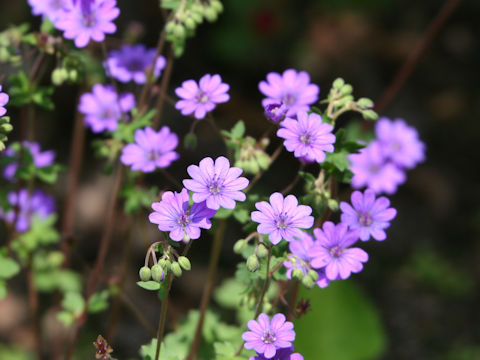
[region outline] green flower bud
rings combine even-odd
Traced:
[[[309,270],[308,275],[311,278],[314,283],[318,281],[319,277],[318,273],[314,270]]]
[[[256,299],[252,297],[250,297],[248,301],[248,306],[249,308],[253,308],[254,307],[256,303]]]
[[[192,5],[191,9],[189,9],[193,12],[191,13],[197,13],[195,14],[203,15],[203,13],[204,7],[202,5],[198,4],[193,4],[195,5]]]
[[[161,266],[157,264],[153,266],[152,265],[151,271],[152,279],[157,282],[162,282],[164,279],[164,272]]]
[[[184,146],[188,149],[194,150],[196,148],[197,144],[197,136],[193,133],[189,133],[185,135],[184,140]]]
[[[357,104],[360,108],[364,108],[364,109],[373,107],[373,101],[367,98],[361,98],[357,100]]]
[[[191,264],[188,258],[184,256],[181,256],[177,258],[178,262],[183,269],[187,271],[191,270]]]
[[[313,288],[314,284],[314,283],[311,277],[307,276],[302,278],[302,284],[308,289],[309,289]]]
[[[70,81],[75,82],[78,80],[78,71],[75,69],[73,69],[68,72],[68,77]]]
[[[193,12],[191,13],[191,17],[197,24],[201,24],[203,21],[203,15],[202,17],[203,12],[201,13]]]
[[[196,28],[196,24],[195,20],[191,17],[187,18],[186,18],[184,22],[186,28],[191,29],[189,30],[194,30]]]
[[[205,8],[204,13],[205,18],[210,22],[214,22],[217,19],[218,15],[216,11],[212,8],[208,7],[210,8]]]
[[[259,259],[264,258],[268,256],[268,250],[265,246],[264,244],[259,244],[257,248],[257,250],[256,254]]]
[[[246,249],[247,243],[244,239],[239,239],[234,245],[233,249],[235,253],[240,254]]]
[[[165,29],[166,33],[171,34],[175,33],[174,32],[174,31],[176,24],[174,21],[170,21],[165,25]]]
[[[337,211],[339,208],[338,201],[337,201],[334,199],[329,199],[328,202],[328,207],[333,211]]]
[[[62,68],[57,68],[52,71],[51,78],[52,83],[57,86],[60,85],[67,79],[68,75],[66,69]]]
[[[158,261],[158,264],[163,268],[167,267],[166,266],[166,260],[162,258]]]
[[[5,124],[1,124],[0,127],[2,133],[7,133],[12,131],[13,130],[13,126],[9,123],[3,123]]]
[[[223,10],[223,4],[219,1],[217,1],[213,0],[212,2],[211,0],[210,7],[213,9],[218,13],[222,12]]]
[[[352,93],[353,89],[353,88],[350,84],[346,84],[340,89],[340,93],[343,95],[350,95]]]
[[[260,265],[257,256],[253,255],[252,255],[248,257],[246,265],[248,270],[251,272],[255,272],[259,269]]]
[[[337,78],[333,83],[333,88],[338,90],[342,88],[343,87],[345,83],[343,79],[341,78]]]
[[[177,262],[173,262],[171,265],[171,269],[174,275],[178,277],[180,277],[182,274],[182,270],[179,263]]]
[[[292,272],[292,277],[293,279],[302,280],[304,276],[303,271],[301,269],[295,268]]]
[[[173,31],[174,36],[178,39],[183,39],[185,36],[185,30],[184,26],[180,24],[176,24]]]
[[[171,266],[172,262],[168,259],[166,259],[165,262],[164,268],[171,269]]]
[[[143,281],[149,281],[151,277],[151,270],[149,267],[145,266],[141,268],[139,272],[140,279]]]
[[[378,114],[373,110],[369,109],[362,112],[363,115],[366,120],[370,120],[374,121],[378,119]]]

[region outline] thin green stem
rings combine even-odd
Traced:
[[[170,271],[167,276],[167,282],[166,286],[167,286],[166,294],[161,306],[161,311],[158,328],[157,335],[157,343],[156,347],[155,360],[158,360],[160,355],[161,345],[163,338],[166,321],[166,317],[168,305],[170,288],[173,281],[173,273]]]
[[[252,179],[249,184],[249,186],[245,189],[245,193],[246,193],[251,190],[252,187],[258,182],[265,172],[265,170],[262,170],[257,173]],[[277,159],[281,152],[283,148],[283,143],[281,143],[275,150],[271,157],[270,166],[271,166],[276,159]]]

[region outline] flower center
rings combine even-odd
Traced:
[[[177,220],[177,224],[183,226],[181,227],[186,227],[191,221],[189,211],[188,209],[186,212],[182,212],[178,217]]]
[[[196,95],[195,98],[197,102],[198,103],[203,104],[209,101],[209,97],[207,93],[206,94],[203,90],[199,90]]]
[[[359,213],[358,216],[358,223],[363,226],[370,226],[373,222],[373,220],[370,214],[369,213],[363,214],[364,213]]]
[[[263,343],[272,344],[276,341],[276,337],[274,332],[270,329],[266,329],[268,330],[264,330],[262,338]]]
[[[288,227],[289,226],[288,222],[288,218],[286,214],[279,214],[275,223],[276,227],[280,229],[284,229]]]
[[[336,245],[329,250],[332,257],[339,258],[343,252],[344,249],[338,245]]]
[[[104,108],[101,113],[100,116],[102,119],[109,119],[116,118],[116,114],[117,115],[114,109],[110,107],[108,108]]]
[[[377,165],[372,164],[371,163],[368,167],[370,173],[374,175],[379,173],[381,167]]]
[[[209,184],[209,192],[215,195],[219,193],[223,190],[223,185],[221,181],[220,181],[215,175]]]
[[[82,13],[83,20],[83,24],[87,27],[92,28],[95,24],[95,18],[94,14],[92,10],[92,4],[95,0],[80,0],[80,5]]]
[[[288,93],[283,96],[282,101],[288,106],[294,105],[296,103],[297,97],[295,94]]]
[[[154,150],[150,150],[147,154],[147,159],[150,161],[155,161],[159,156],[159,154]]]
[[[300,141],[301,142],[306,145],[310,145],[312,141],[312,137],[311,134],[307,133],[306,133],[302,135],[301,134]]]
[[[130,60],[127,66],[128,69],[133,72],[142,71],[144,70],[144,64],[142,60],[140,59],[134,59]]]
[[[394,151],[400,151],[402,147],[400,143],[398,142],[392,142],[390,148]]]

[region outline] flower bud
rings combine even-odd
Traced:
[[[333,83],[333,88],[338,90],[342,88],[343,87],[345,83],[343,79],[341,78],[337,78]]]
[[[188,258],[184,256],[179,256],[177,260],[181,267],[182,268],[187,271],[191,270],[191,264]]]
[[[218,15],[216,11],[212,8],[210,7],[204,9],[204,15],[206,19],[210,22],[214,22],[217,19]]]
[[[246,249],[247,243],[244,239],[239,239],[234,245],[233,249],[235,253],[240,254]]]
[[[167,267],[166,266],[166,260],[162,258],[158,261],[158,264],[163,268]]]
[[[264,258],[268,256],[268,250],[265,246],[264,244],[259,244],[257,248],[257,250],[256,254],[259,259]]]
[[[4,123],[0,125],[0,128],[3,133],[7,133],[12,131],[13,130],[13,126],[9,123]]]
[[[314,270],[309,270],[308,275],[311,278],[313,282],[317,282],[319,278],[318,272]]]
[[[214,0],[210,3],[211,8],[212,8],[218,13],[222,12],[223,10],[223,5],[220,1]]]
[[[185,36],[185,28],[180,24],[176,24],[173,30],[173,32],[174,36],[178,39],[183,39]]]
[[[168,259],[165,260],[165,265],[162,267],[169,269],[171,269],[171,266],[172,262]]]
[[[191,29],[189,30],[194,30],[196,28],[196,24],[193,18],[191,17],[187,18],[186,18],[184,22],[186,28]]]
[[[174,32],[175,27],[176,23],[174,21],[170,21],[166,24],[165,29],[166,33],[173,34]]]
[[[338,201],[337,201],[334,199],[329,199],[328,202],[328,207],[333,211],[337,211],[339,208]]]
[[[369,109],[362,112],[363,115],[366,120],[372,120],[374,121],[378,119],[378,114],[373,110]]]
[[[367,98],[360,98],[359,100],[358,98],[357,104],[360,108],[364,108],[364,109],[373,107],[373,101]]]
[[[141,268],[139,272],[139,276],[142,281],[149,281],[151,277],[151,271],[149,267],[145,266]]]
[[[184,140],[184,146],[188,149],[194,150],[196,148],[197,144],[197,138],[195,134],[193,133],[189,133],[185,135]]]
[[[252,255],[248,257],[246,265],[248,270],[251,272],[255,272],[259,269],[260,265],[257,256],[253,255]]]
[[[292,277],[293,279],[302,280],[304,276],[303,271],[301,269],[295,268],[292,272]]]
[[[175,276],[180,277],[182,274],[182,270],[179,263],[177,262],[173,262],[171,265],[171,270]]]
[[[164,272],[161,266],[157,264],[153,266],[152,267],[151,269],[152,279],[157,282],[162,282],[164,279]]]
[[[353,88],[350,84],[346,84],[340,89],[340,93],[343,95],[350,95],[352,93],[353,89]]]
[[[313,288],[314,284],[314,283],[311,277],[307,276],[302,279],[302,284],[308,289],[309,289]]]
[[[68,77],[68,72],[63,68],[57,68],[52,71],[51,78],[52,83],[57,86],[62,84]]]

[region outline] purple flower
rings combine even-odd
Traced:
[[[353,207],[349,204],[345,202],[340,202],[340,209],[342,210],[341,221],[349,226],[350,229],[358,229],[360,238],[363,242],[367,240],[372,236],[376,240],[381,241],[386,239],[385,229],[390,226],[389,221],[395,217],[397,212],[394,208],[389,208],[391,202],[385,197],[381,197],[375,200],[375,194],[372,190],[368,189],[362,194],[359,190],[352,193],[351,200]]]
[[[0,84],[0,116],[4,116],[5,115],[7,111],[4,106],[8,103],[9,99],[9,95],[3,92],[2,91],[2,87]]]
[[[278,244],[283,238],[287,241],[292,241],[296,238],[301,239],[304,235],[300,228],[308,229],[313,225],[314,219],[311,215],[312,210],[309,206],[303,205],[298,205],[297,198],[293,195],[289,195],[284,198],[281,193],[276,192],[269,197],[270,203],[265,201],[257,202],[254,206],[260,211],[252,211],[251,216],[252,220],[259,223],[257,231],[262,234],[269,234],[269,240],[274,244]]]
[[[386,158],[390,159],[397,166],[410,169],[414,167],[419,163],[425,160],[425,146],[423,142],[419,140],[418,133],[416,129],[407,125],[403,119],[397,119],[392,121],[384,116],[377,121],[375,128],[376,136],[379,143]]]
[[[28,230],[32,219],[35,215],[42,219],[46,218],[55,211],[55,206],[54,199],[40,190],[36,190],[30,195],[27,189],[22,189],[17,192],[10,192],[7,197],[8,202],[12,207],[12,209],[5,213],[0,208],[0,218],[3,218],[6,222],[11,223],[15,222],[15,229],[19,232],[24,232]],[[17,215],[14,208],[18,209]]]
[[[305,233],[301,239],[297,240],[290,241],[289,248],[291,253],[287,257],[288,260],[284,261],[283,265],[288,269],[286,275],[288,279],[292,279],[292,273],[294,269],[300,269],[305,277],[311,268],[311,263],[312,257],[310,251],[316,246],[314,240],[309,234]],[[323,269],[316,269],[319,276],[318,280],[316,283],[320,288],[324,288],[329,285],[329,281],[326,277]]]
[[[167,126],[163,126],[157,133],[150,126],[143,129],[139,129],[135,131],[135,143],[126,145],[122,151],[121,162],[126,165],[131,165],[134,171],[139,170],[145,172],[151,172],[158,168],[163,168],[168,167],[171,163],[179,158],[179,154],[174,151],[178,144],[178,138],[176,134],[171,132]]]
[[[295,340],[295,333],[293,329],[293,323],[286,320],[285,316],[281,313],[275,314],[270,323],[270,318],[265,314],[263,313],[258,316],[258,321],[252,320],[248,321],[247,325],[250,331],[244,332],[242,338],[245,342],[244,347],[247,349],[254,349],[259,355],[263,355],[266,359],[272,359],[276,355],[277,351],[283,348],[289,348],[292,346],[291,342]]]
[[[81,48],[86,46],[92,39],[97,42],[102,42],[105,38],[105,34],[113,34],[116,30],[116,26],[112,21],[119,16],[120,11],[116,6],[116,0],[77,0],[71,8],[61,14],[55,24],[57,28],[64,31],[63,36],[67,39],[74,39],[76,47]]]
[[[286,348],[278,349],[274,357],[269,360],[304,360],[304,358],[301,354],[297,353],[293,353],[294,349],[293,345],[292,347]],[[265,356],[261,355],[256,355],[258,356],[253,356],[248,360],[264,360],[268,359]]]
[[[324,161],[326,157],[325,152],[333,152],[334,148],[333,144],[336,140],[335,135],[332,134],[333,126],[323,122],[319,115],[314,113],[308,114],[304,111],[298,111],[297,116],[298,120],[287,118],[279,124],[283,127],[277,131],[277,136],[285,139],[284,144],[287,150],[294,153],[294,157],[301,158],[306,157],[308,160],[313,159],[320,163]]]
[[[185,188],[179,193],[167,192],[163,193],[161,202],[155,202],[151,205],[154,212],[149,215],[150,222],[158,225],[159,230],[170,232],[170,238],[175,241],[180,241],[184,239],[199,239],[201,232],[200,228],[207,229],[211,229],[211,224],[210,219],[215,215],[216,211],[206,207],[205,201],[198,203],[194,203],[190,208],[189,203],[189,193]]]
[[[86,124],[90,127],[93,132],[98,133],[106,130],[111,131],[116,130],[118,122],[122,116],[122,113],[125,113],[132,109],[135,105],[133,94],[130,93],[122,94],[119,99],[118,96],[114,89],[110,86],[104,86],[100,84],[93,85],[92,93],[86,93],[81,96],[78,110],[86,115],[85,120]]]
[[[402,184],[406,179],[405,173],[393,164],[385,159],[382,148],[378,142],[374,141],[365,148],[361,149],[359,154],[351,154],[348,158],[351,164],[349,169],[353,172],[352,185],[355,188],[367,187],[371,189],[376,193],[380,193],[384,192],[388,194],[393,194],[396,190],[398,185]]]
[[[22,146],[27,149],[32,157],[34,164],[36,168],[41,168],[49,166],[53,164],[55,157],[55,153],[53,150],[41,152],[40,145],[35,142],[23,141]],[[3,174],[5,178],[10,181],[14,180],[15,174],[19,166],[19,162],[12,162],[7,165],[4,170]],[[12,157],[20,157],[20,156],[11,145],[5,150],[5,155]]]
[[[228,101],[230,97],[227,93],[229,89],[229,85],[222,82],[220,75],[216,74],[215,75],[205,74],[200,80],[198,84],[193,80],[188,80],[183,82],[181,87],[177,88],[175,91],[178,96],[183,99],[178,101],[175,106],[177,110],[181,110],[182,115],[188,115],[194,113],[195,118],[202,119],[205,117],[206,113],[212,111],[218,103],[223,103]]]
[[[279,122],[283,120],[284,119],[288,109],[287,108],[283,102],[278,102],[280,103],[272,103],[265,106],[264,111],[266,117],[274,122]]]
[[[63,15],[65,11],[69,11],[72,7],[73,4],[71,0],[28,0],[29,5],[32,7],[32,13],[35,15],[40,15],[48,17],[53,23],[60,19],[61,15]]]
[[[246,188],[249,182],[246,178],[240,176],[244,170],[237,167],[231,167],[228,159],[222,156],[213,161],[210,157],[205,158],[200,161],[199,166],[191,165],[186,169],[192,179],[183,180],[183,183],[186,188],[194,193],[192,197],[194,202],[197,203],[205,201],[208,208],[217,210],[221,207],[232,210],[235,206],[235,201],[245,201],[246,195],[240,191]]]
[[[118,80],[125,83],[132,81],[138,84],[144,84],[146,81],[146,73],[148,68],[152,66],[155,57],[156,51],[155,49],[147,49],[144,45],[140,44],[138,45],[125,45],[119,50],[115,50],[111,51],[105,65],[109,73]],[[159,77],[162,70],[166,64],[166,59],[161,55],[157,57],[153,74],[157,77]]]
[[[311,249],[311,254],[312,258],[311,263],[312,267],[317,268],[324,268],[327,279],[332,280],[345,279],[349,277],[351,273],[359,273],[363,268],[362,263],[368,261],[368,254],[363,250],[359,248],[348,248],[358,240],[358,230],[348,230],[347,224],[341,223],[334,225],[332,222],[328,221],[323,224],[323,229],[314,229],[314,235],[318,245]]]
[[[288,109],[287,116],[295,116],[299,110],[305,111],[309,110],[309,106],[318,100],[319,89],[318,85],[310,84],[310,78],[307,72],[303,71],[298,72],[292,69],[284,70],[282,75],[274,72],[267,74],[267,81],[261,81],[259,84],[259,90],[267,97],[261,102],[264,107],[273,103],[283,102]]]

